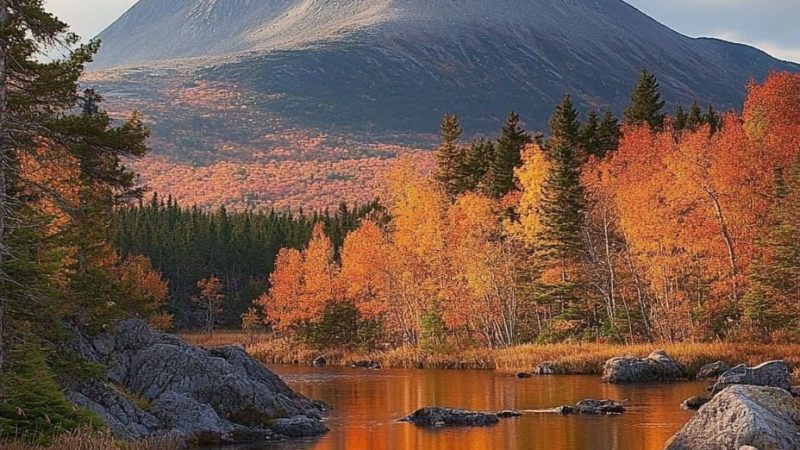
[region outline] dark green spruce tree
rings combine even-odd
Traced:
[[[682,131],[687,128],[688,116],[684,110],[683,106],[679,104],[676,109],[673,125],[674,131]]]
[[[704,119],[702,111],[696,99],[692,101],[689,112],[686,122],[686,128],[692,131],[696,130],[704,124]]]
[[[483,184],[495,155],[495,146],[489,139],[481,138],[472,142],[466,149],[466,155],[465,153],[463,172],[466,178],[466,189],[469,191],[477,191],[483,189]]]
[[[466,177],[464,173],[464,167],[465,151],[459,140],[464,132],[456,115],[445,114],[440,127],[441,135],[441,143],[434,153],[436,166],[435,179],[443,191],[452,199],[465,191],[467,187]]]
[[[495,147],[494,156],[488,169],[485,181],[485,192],[495,198],[501,198],[515,189],[515,179],[514,170],[522,165],[522,149],[528,144],[532,142],[531,136],[521,127],[519,115],[511,111],[507,117],[499,138]]]
[[[543,229],[538,239],[540,243],[538,253],[548,268],[561,273],[559,282],[549,284],[543,287],[544,296],[557,304],[558,312],[564,319],[578,318],[580,307],[581,278],[579,274],[584,252],[585,194],[580,179],[581,167],[578,113],[575,109],[570,97],[566,96],[556,109],[550,121],[550,137],[546,144],[547,155],[552,167],[544,183],[542,195],[541,218]]]
[[[663,129],[665,114],[662,110],[665,104],[661,97],[659,89],[659,84],[655,76],[646,69],[643,69],[638,82],[631,96],[630,106],[625,111],[624,118],[627,125],[637,125],[648,124],[653,130],[658,131]]]

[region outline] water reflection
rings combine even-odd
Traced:
[[[620,386],[600,383],[597,376],[555,376],[518,380],[511,374],[481,371],[397,370],[370,371],[353,369],[274,366],[273,370],[285,378],[291,386],[309,397],[326,401],[336,407],[327,423],[332,432],[316,440],[245,447],[249,450],[401,450],[414,449],[437,450],[496,450],[500,449],[569,450],[660,450],[671,435],[689,419],[690,413],[680,410],[679,405],[685,398],[703,392],[704,384],[696,383]],[[629,410],[620,417],[567,417],[545,414],[532,414],[502,421],[499,425],[488,428],[425,430],[395,420],[422,406],[435,405],[493,411],[504,409],[533,410],[574,403],[583,398],[628,399]]]

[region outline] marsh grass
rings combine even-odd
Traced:
[[[380,362],[384,367],[405,368],[474,369],[493,369],[505,371],[531,371],[541,362],[551,362],[558,374],[600,374],[605,361],[616,356],[630,355],[642,357],[657,349],[662,349],[684,366],[690,374],[696,373],[703,365],[720,360],[733,365],[741,363],[752,365],[775,359],[783,359],[796,368],[800,368],[800,344],[774,345],[730,343],[675,343],[620,345],[593,343],[527,344],[499,350],[473,348],[445,353],[427,353],[412,347],[402,347],[390,350],[368,353],[361,353],[342,350],[316,350],[304,345],[281,339],[273,339],[268,335],[259,335],[251,343],[250,336],[240,332],[215,333],[213,338],[200,334],[185,334],[184,338],[191,343],[209,347],[235,344],[244,346],[253,357],[265,363],[284,364],[310,364],[316,356],[324,355],[330,365],[350,365],[357,361],[370,360]]]
[[[0,449],[7,450],[129,450],[176,450],[182,447],[177,440],[167,437],[161,438],[154,438],[133,442],[123,442],[114,439],[109,432],[94,432],[89,429],[85,429],[56,436],[46,445],[36,445],[18,441],[0,441]]]

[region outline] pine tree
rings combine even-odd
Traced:
[[[579,114],[575,108],[570,95],[566,95],[557,107],[549,122],[550,128],[550,141],[564,141],[573,146],[581,145],[581,125],[578,119]]]
[[[606,109],[603,114],[598,129],[598,136],[599,150],[597,156],[601,158],[617,149],[621,136],[619,122],[610,109]]]
[[[704,124],[703,114],[699,105],[697,101],[694,99],[690,107],[690,111],[687,118],[686,128],[690,130],[694,131]]]
[[[465,191],[467,185],[463,171],[464,167],[465,151],[459,143],[459,140],[464,132],[456,115],[445,114],[441,124],[441,137],[442,141],[435,153],[436,171],[435,176],[436,180],[444,192],[452,199]]]
[[[532,142],[530,135],[520,126],[520,117],[512,111],[508,116],[496,145],[494,155],[488,170],[485,183],[486,193],[495,198],[501,198],[515,189],[514,170],[522,164],[521,154],[524,146]]]
[[[595,110],[590,110],[587,114],[586,120],[582,126],[580,131],[582,147],[587,156],[594,156],[601,157],[601,145],[599,132],[600,130],[600,117]]]
[[[719,129],[722,123],[722,120],[718,113],[715,110],[712,105],[709,105],[707,110],[703,117],[703,123],[708,125],[710,129],[711,134],[715,134]]]
[[[686,112],[684,111],[683,106],[679,104],[676,109],[675,116],[673,124],[674,131],[681,131],[687,128],[688,116]]]
[[[630,106],[625,111],[625,122],[629,125],[638,125],[647,124],[654,130],[659,131],[663,128],[665,115],[662,111],[665,104],[661,97],[659,90],[659,85],[655,76],[646,69],[642,69],[639,81],[632,94]]]
[[[495,155],[495,148],[492,142],[485,138],[481,138],[472,142],[470,146],[466,149],[463,172],[466,176],[466,191],[476,191],[482,188],[491,163]]]

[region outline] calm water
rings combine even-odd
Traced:
[[[600,383],[598,376],[553,376],[519,380],[509,373],[482,371],[400,370],[371,371],[343,368],[318,368],[295,366],[270,366],[295,389],[312,398],[326,401],[335,407],[327,421],[330,433],[316,440],[244,447],[248,450],[490,450],[514,449],[539,450],[661,450],[664,444],[692,415],[678,407],[684,399],[704,392],[705,383],[688,383],[618,386]],[[585,398],[627,399],[629,408],[625,415],[612,417],[565,417],[549,414],[529,414],[513,419],[505,419],[497,426],[485,428],[427,430],[395,421],[419,407],[433,405],[492,411],[507,409],[528,410],[548,408],[572,403]]]

